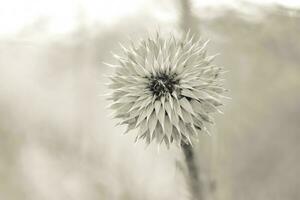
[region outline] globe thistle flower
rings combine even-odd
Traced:
[[[145,139],[148,144],[155,139],[159,143],[164,141],[168,147],[173,141],[179,145],[183,143],[192,144],[192,139],[202,132],[207,132],[207,125],[213,123],[211,113],[216,112],[222,112],[217,108],[222,105],[221,100],[224,90],[221,77],[222,69],[211,64],[214,56],[206,56],[206,47],[207,43],[188,34],[182,40],[178,39],[171,35],[168,39],[163,39],[157,32],[157,35],[141,41],[137,44],[131,44],[129,48],[122,47],[124,52],[124,56],[115,56],[120,64],[109,65],[115,67],[115,74],[109,78],[112,80],[108,87],[113,90],[110,98],[113,102],[110,106],[115,112],[114,117],[120,119],[120,124],[127,125],[126,133],[131,130],[136,128],[138,129],[136,140]]]

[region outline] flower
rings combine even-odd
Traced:
[[[132,44],[127,49],[121,45],[124,51],[124,56],[115,56],[120,64],[112,65],[116,69],[114,75],[110,77],[111,81],[109,88],[113,90],[110,98],[113,102],[109,107],[115,111],[114,117],[120,119],[120,124],[126,124],[127,128],[126,133],[133,129],[138,128],[136,140],[145,139],[148,144],[155,139],[159,143],[164,141],[168,147],[173,142],[179,145],[183,143],[192,144],[192,139],[196,137],[199,133],[207,131],[207,125],[214,122],[210,114],[217,111],[221,112],[218,108],[221,104],[222,94],[225,90],[220,76],[222,69],[211,64],[214,56],[206,56],[206,46],[208,41],[204,42],[187,33],[183,40],[177,39],[172,35],[166,39],[162,38],[158,32],[155,36],[141,41],[136,45]]]

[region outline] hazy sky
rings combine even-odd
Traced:
[[[148,1],[134,0],[72,0],[0,0],[0,35],[6,35],[16,32],[21,29],[24,25],[32,23],[38,19],[49,19],[49,33],[62,33],[72,30],[78,22],[79,17],[79,13],[84,13],[84,15],[89,22],[94,22],[96,21],[105,25],[112,25],[121,19],[121,17],[131,15],[143,9],[143,12],[148,12],[152,15],[160,18],[163,20],[171,20],[175,17],[176,13],[169,9],[167,14],[165,10],[163,10],[158,8],[157,1],[151,0]],[[232,5],[240,0],[195,0],[195,7],[201,6],[199,7],[209,6]],[[245,0],[243,1],[255,2],[261,4],[268,4],[276,2],[277,3],[293,7],[297,6],[300,7],[300,0]],[[163,4],[172,1],[170,0],[164,0],[159,4]]]

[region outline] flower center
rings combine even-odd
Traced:
[[[152,91],[155,96],[162,97],[160,96],[165,95],[168,93],[172,93],[175,89],[175,85],[178,84],[178,80],[176,80],[174,75],[160,74],[156,76],[151,76],[150,79],[149,87],[150,91]]]

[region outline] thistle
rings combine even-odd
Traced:
[[[193,139],[197,139],[197,135],[208,131],[207,126],[214,123],[210,113],[221,112],[218,108],[221,104],[222,94],[225,90],[220,76],[222,69],[211,64],[215,56],[206,56],[206,46],[208,42],[187,34],[181,39],[177,39],[172,35],[167,38],[162,38],[158,32],[155,37],[150,37],[126,48],[121,45],[124,52],[124,56],[115,56],[119,64],[110,66],[115,67],[115,74],[111,77],[111,82],[109,86],[112,91],[110,98],[113,102],[110,106],[115,112],[114,117],[120,119],[119,124],[123,124],[127,125],[126,133],[136,128],[138,129],[136,140],[145,139],[148,144],[154,140],[159,143],[165,142],[168,147],[173,142],[180,146],[183,144],[192,144]]]

